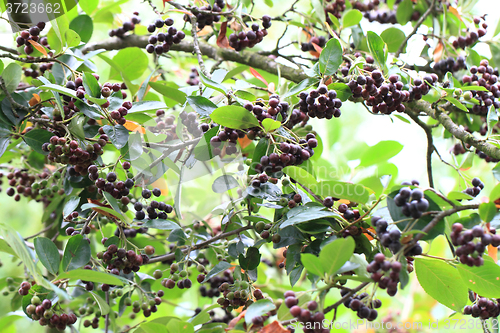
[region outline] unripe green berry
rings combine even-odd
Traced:
[[[35,295],[36,296],[33,296],[31,300],[31,304],[35,305],[36,306],[41,304],[41,301],[39,297]]]

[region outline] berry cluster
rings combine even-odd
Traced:
[[[321,85],[316,89],[312,90],[308,93],[302,91],[299,95],[300,99],[299,103],[300,111],[306,113],[310,118],[327,119],[332,119],[332,117],[340,117],[341,113],[340,108],[342,105],[341,99],[337,98],[337,94],[335,90],[328,90],[327,85]]]
[[[129,178],[125,181],[117,181],[117,176],[115,172],[110,172],[107,174],[105,179],[100,177],[98,171],[98,167],[95,165],[90,165],[87,170],[89,179],[95,182],[95,185],[101,195],[103,191],[112,195],[115,199],[119,199],[125,206],[131,201],[127,196],[129,195],[130,191],[134,186],[134,180],[131,178]]]
[[[402,207],[402,213],[406,216],[411,217],[416,219],[421,217],[423,212],[427,211],[429,204],[428,200],[424,198],[424,194],[423,191],[417,188],[413,189],[413,190],[408,187],[402,187],[399,192],[394,198],[394,202],[397,207]]]
[[[135,238],[137,234],[142,234],[147,233],[148,229],[149,228],[143,227],[141,227],[137,229],[122,227],[123,233],[126,238]],[[118,237],[120,236],[120,230],[118,227],[115,231],[114,235]]]
[[[266,35],[268,34],[267,30],[271,25],[271,17],[265,14],[262,18],[262,25],[264,29],[260,29],[259,24],[257,23],[253,23],[250,31],[242,31],[237,34],[233,33],[229,35],[229,45],[237,51],[240,51],[248,47],[253,48],[256,44],[261,42]]]
[[[313,148],[315,148],[318,143],[313,133],[308,133],[305,139],[300,139],[297,144],[297,141],[289,142],[281,142],[279,146],[280,154],[273,152],[268,156],[266,155],[262,156],[259,163],[255,165],[255,170],[259,172],[273,173],[280,171],[285,167],[291,165],[299,165],[304,161],[308,160],[314,153]]]
[[[108,138],[104,133],[100,138],[99,141],[93,144],[89,144],[84,147],[80,147],[78,141],[74,140],[69,141],[64,137],[60,137],[55,135],[50,138],[50,141],[42,145],[42,150],[49,152],[48,159],[51,161],[64,164],[75,165],[75,172],[86,174],[86,170],[103,152],[102,148],[106,145]]]
[[[139,24],[141,21],[139,17],[138,18],[139,13],[138,12],[134,12],[132,17],[130,21],[127,21],[122,24],[122,26],[116,29],[109,30],[108,34],[109,34],[110,38],[115,36],[120,38],[124,37],[127,32],[132,31],[135,29],[135,25]]]
[[[370,76],[358,75],[355,81],[353,78],[348,84],[353,94],[353,98],[363,98],[368,106],[372,106],[373,113],[390,114],[395,111],[401,112],[405,112],[405,105],[401,104],[413,100],[419,100],[424,95],[428,93],[430,89],[427,82],[431,84],[437,82],[438,78],[434,73],[423,78],[425,82],[419,79],[415,79],[409,90],[403,90],[404,85],[399,76],[395,74],[389,75],[389,82],[384,84],[385,80],[381,71],[373,70]]]
[[[472,317],[477,318],[479,317],[484,320],[491,318],[497,318],[500,314],[500,299],[492,300],[488,299],[484,297],[478,297],[475,303],[471,306],[469,305],[464,307],[463,313],[467,315],[472,315]]]
[[[12,172],[9,172],[6,176],[9,187],[6,191],[6,195],[13,197],[15,201],[19,201],[21,199],[21,195],[28,198],[35,199],[43,202],[45,206],[48,206],[52,197],[56,194],[63,195],[64,191],[58,183],[59,183],[62,176],[60,171],[55,171],[51,173],[49,170],[43,170],[41,173],[30,175],[27,170],[23,171],[16,169]],[[3,182],[1,179],[4,175],[0,172],[0,186]]]
[[[311,44],[315,44],[318,46],[322,48],[323,47],[326,45],[326,38],[323,36],[315,37],[317,36],[310,38],[309,42],[303,43],[301,45],[301,50],[305,52],[311,51],[315,51],[315,49],[313,45]]]
[[[241,281],[237,280],[232,285],[226,282],[221,284],[218,289],[222,293],[222,297],[217,299],[217,303],[224,309],[231,311],[231,309],[236,309],[241,306],[248,307],[254,302],[252,298],[252,293],[250,288],[250,284],[246,281],[242,280]],[[261,290],[255,289],[253,292],[253,297],[257,300],[264,298]]]
[[[450,238],[454,246],[459,246],[455,252],[459,258],[461,263],[471,267],[476,266],[482,266],[484,262],[482,256],[489,244],[496,247],[500,246],[500,235],[496,235],[495,229],[492,229],[486,234],[481,226],[476,226],[469,230],[463,230],[463,225],[459,223],[455,223],[452,227],[452,233],[450,234]],[[477,242],[473,241],[478,238]]]
[[[479,105],[475,105],[470,109],[474,114],[478,114],[483,116],[487,115],[489,107],[493,105],[496,109],[500,108],[500,103],[497,101],[500,96],[500,85],[498,82],[498,71],[491,67],[486,59],[482,59],[479,67],[473,66],[470,69],[471,76],[467,75],[463,75],[462,82],[465,84],[478,85],[486,88],[489,91],[466,91],[463,96],[466,101],[471,99],[472,97],[477,99],[479,101]],[[481,77],[477,76],[481,73]]]
[[[436,73],[440,75],[445,75],[448,71],[452,73],[457,72],[462,69],[466,69],[466,60],[464,56],[457,56],[456,60],[452,57],[445,59],[440,60],[434,64],[433,68]]]
[[[39,67],[35,64],[31,64],[30,68],[23,67],[23,74],[27,77],[37,78],[39,76],[44,74],[46,70],[51,70],[53,65],[52,61],[51,63],[47,63],[41,64]]]
[[[269,230],[271,229],[272,225],[268,223],[269,224],[267,224],[262,221],[258,221],[254,226],[255,231],[259,234],[261,238],[266,239],[275,243],[279,243],[281,239],[281,237],[279,234],[275,234],[271,237]],[[284,199],[285,203],[288,202],[286,201],[288,200]]]
[[[389,248],[393,253],[397,253],[402,247],[400,242],[401,234],[400,230],[397,228],[392,228],[389,232],[387,221],[377,216],[373,216],[371,220],[372,225],[376,227],[377,235],[380,241],[383,246]],[[414,256],[419,255],[423,252],[421,246],[417,243],[411,248],[406,252],[406,256]]]
[[[207,26],[211,26],[215,22],[220,22],[220,15],[216,15],[215,13],[220,13],[225,7],[225,0],[216,0],[213,7],[209,5],[198,8],[203,11],[211,11],[215,14],[206,14],[198,12],[196,15],[197,26],[200,30]],[[189,15],[185,15],[184,19],[186,22],[190,21]],[[194,8],[195,12],[197,8]]]
[[[332,0],[327,0],[328,3],[324,8],[327,20],[327,22],[331,25],[332,23],[329,17],[328,12],[339,19],[341,18],[342,14],[345,10],[346,9],[345,0]]]
[[[371,273],[371,277],[374,282],[378,283],[381,289],[387,289],[388,296],[393,296],[397,293],[399,280],[399,274],[402,267],[401,263],[397,261],[391,262],[386,259],[385,255],[381,253],[377,253],[374,257],[374,259],[367,267],[367,272]]]
[[[359,210],[355,210],[349,209],[349,207],[347,204],[343,203],[341,203],[338,207],[337,209],[339,212],[343,214],[344,219],[349,220],[351,220],[358,219],[360,216]]]
[[[226,270],[221,276],[215,276],[209,279],[207,282],[209,284],[209,288],[203,285],[198,288],[202,297],[208,297],[210,298],[215,297],[219,297],[221,293],[219,289],[220,286],[225,283],[230,284],[234,284],[234,279],[230,271]],[[200,283],[204,282],[205,274],[199,274],[196,280]]]
[[[145,208],[142,203],[138,201],[134,204],[134,208],[136,212],[135,216],[137,220],[142,220],[147,216],[143,209],[145,209],[147,213],[148,219],[157,219],[155,218],[163,219],[167,219],[169,214],[173,211],[173,207],[170,205],[163,202],[159,202],[155,200],[151,200]],[[148,189],[144,189],[142,192],[142,196],[145,200],[151,198],[151,193],[158,198],[161,194],[161,190],[155,187],[152,192]]]
[[[192,285],[192,281],[188,278],[188,274],[189,274],[187,270],[183,269],[179,272],[179,266],[176,262],[170,265],[170,272],[171,278],[167,279],[163,279],[161,283],[165,288],[172,289],[176,286],[180,289],[185,289],[183,288],[189,289]],[[203,265],[199,265],[197,268],[199,272],[205,272],[205,269]],[[198,281],[202,281],[205,277],[204,273],[198,276]],[[188,264],[190,267],[191,260]],[[199,276],[202,275],[203,279]]]
[[[197,67],[192,67],[191,70],[189,77],[189,79],[185,82],[189,85],[192,86],[196,86],[200,83],[199,74],[196,68]]]
[[[243,107],[254,114],[259,121],[263,121],[264,119],[269,118],[277,120],[279,114],[284,119],[286,119],[290,107],[288,103],[280,101],[280,96],[276,94],[272,94],[269,98],[266,108],[265,100],[259,99],[256,101],[255,105],[251,103],[244,103]],[[248,133],[253,138],[255,138],[255,133]]]
[[[165,111],[160,109],[156,111],[156,126],[148,126],[147,129],[154,133],[161,133],[167,135],[164,141],[165,143],[172,140],[178,139],[177,132],[176,134],[175,116],[171,115],[165,117]]]
[[[348,297],[343,305],[352,310],[357,312],[357,316],[361,319],[367,319],[368,321],[372,321],[376,319],[378,315],[378,311],[374,309],[381,307],[382,303],[379,299],[370,300],[369,295],[365,292],[360,294],[353,297]],[[341,289],[341,296],[343,297],[348,294],[348,289]]]
[[[481,26],[480,25],[481,21],[484,20],[484,17],[480,18],[474,18],[474,23],[478,31],[473,30],[469,27],[465,32],[467,36],[460,36],[452,42],[453,47],[457,49],[459,48],[464,49],[468,46],[474,45],[478,40],[486,34],[486,30],[488,26],[484,21]]]
[[[42,301],[36,294],[31,298],[31,302],[26,308],[26,312],[33,320],[37,320],[41,326],[47,326],[51,328],[56,328],[60,331],[66,330],[66,327],[72,325],[76,323],[77,319],[76,315],[73,313],[67,314],[63,312],[62,313],[57,310],[52,309],[52,303],[50,299],[45,299]]]
[[[197,118],[197,114],[194,112],[187,113],[182,111],[179,115],[179,119],[180,118],[182,123],[185,127],[189,133],[195,137],[200,137],[206,132],[210,129],[210,125],[205,123],[204,123],[200,125],[198,122]]]
[[[398,24],[397,19],[396,12],[397,14],[397,9],[393,10],[389,10],[387,11],[383,10],[379,10],[371,12],[365,12],[364,17],[368,19],[369,22],[378,22],[382,24]],[[415,10],[410,18],[410,21],[417,21],[420,17],[421,16],[420,12],[419,12]]]
[[[472,187],[466,189],[462,192],[474,197],[476,197],[481,191],[484,187],[484,183],[478,178],[476,177],[472,179],[471,184],[472,182]]]
[[[30,55],[34,50],[32,44],[28,41],[38,42],[42,42],[40,36],[40,32],[43,31],[46,25],[45,22],[41,22],[27,30],[21,31],[20,35],[16,39],[17,47],[24,45],[24,51],[26,55]],[[47,40],[45,37],[45,43]]]
[[[104,265],[106,265],[106,269],[112,274],[119,275],[121,270],[124,274],[128,274],[139,271],[141,265],[149,263],[149,255],[154,254],[155,250],[153,246],[147,245],[144,249],[145,254],[138,254],[133,250],[127,250],[124,248],[119,248],[114,244],[110,244],[105,252],[98,252],[97,257],[102,260]]]
[[[238,138],[241,138],[245,136],[244,132],[240,130],[236,130],[226,127],[222,130],[215,136],[210,139],[210,143],[212,147],[212,152],[216,157],[222,153],[222,143],[228,141],[228,144],[226,145],[225,152],[229,155],[237,153],[237,147],[236,145]]]
[[[320,311],[315,311],[318,309],[318,305],[316,301],[312,300],[307,303],[307,308],[301,308],[298,304],[298,299],[293,291],[287,291],[284,293],[285,301],[285,305],[290,309],[290,313],[293,317],[298,319],[302,324],[308,323],[308,326],[315,328],[314,332],[329,332],[330,330],[324,327],[324,321],[325,317],[324,313]]]
[[[148,31],[152,33],[158,28],[169,27],[167,30],[167,33],[161,32],[155,35],[150,36],[145,50],[149,53],[155,53],[158,55],[168,52],[173,44],[179,44],[185,37],[185,33],[181,30],[178,31],[174,26],[173,28],[174,21],[171,17],[164,20],[160,19],[156,19],[155,23],[148,26]]]

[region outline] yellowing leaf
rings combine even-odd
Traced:
[[[36,42],[32,40],[28,40],[29,44],[30,42],[34,48],[46,56],[48,55],[46,50],[43,46]]]
[[[461,21],[463,22],[463,18],[462,20],[460,13],[458,11],[455,7],[449,6],[448,9],[448,11],[452,13],[454,15]]]

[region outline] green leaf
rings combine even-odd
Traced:
[[[489,222],[493,219],[497,212],[497,208],[494,202],[492,201],[487,203],[485,202],[480,204],[479,207],[479,214],[481,218],[481,220],[485,222]]]
[[[497,184],[491,191],[489,197],[490,201],[492,201],[492,202],[500,198],[500,184]],[[500,162],[493,170],[493,174],[495,175],[495,169],[500,169],[499,164],[500,166]]]
[[[356,184],[338,181],[330,180],[332,181],[321,181],[314,185],[309,188],[318,195],[323,196],[331,196],[335,198],[344,199],[359,203],[367,203],[370,193],[369,189],[360,184]]]
[[[224,261],[222,261],[220,262],[212,268],[206,276],[204,281],[202,282],[206,282],[207,281],[214,276],[228,269],[233,266],[229,263]]]
[[[415,268],[418,281],[426,293],[442,304],[456,311],[461,312],[463,308],[467,303],[468,288],[462,281],[458,270],[444,261],[432,259],[417,258],[415,261]]]
[[[339,29],[340,27],[340,23],[337,17],[330,12],[328,12],[328,16],[332,22],[332,23],[334,27],[334,29]]]
[[[399,29],[394,27],[390,27],[382,32],[380,36],[387,45],[388,49],[388,52],[394,53],[398,51],[399,48],[404,41],[406,37],[404,33],[404,32]]]
[[[83,281],[89,281],[99,283],[103,283],[111,285],[122,286],[124,285],[124,281],[128,281],[125,278],[108,273],[91,270],[85,269],[76,269],[60,274],[56,279],[79,279]]]
[[[271,300],[267,299],[261,299],[251,304],[247,309],[245,315],[245,321],[248,326],[252,323],[252,319],[256,317],[261,316],[271,311],[276,309],[275,305]]]
[[[189,96],[188,95],[187,100],[189,104],[198,114],[202,116],[209,117],[210,115],[217,107],[213,102],[206,98],[202,96]]]
[[[388,160],[396,155],[403,149],[403,145],[397,141],[388,140],[386,141],[381,141],[373,146],[369,147],[360,157],[360,166],[364,167],[387,161]]]
[[[155,90],[164,96],[177,102],[181,104],[184,104],[186,100],[186,94],[177,88],[168,85],[168,82],[163,81],[160,81],[156,82],[149,82],[149,85]]]
[[[333,83],[328,86],[328,89],[333,90],[335,90],[337,94],[337,97],[343,102],[347,101],[348,98],[353,95],[351,90],[346,84],[342,83]]]
[[[246,271],[249,271],[254,269],[257,268],[260,263],[261,255],[258,248],[254,247],[249,247],[245,256],[242,254],[239,255],[239,259],[240,267]]]
[[[368,31],[366,37],[367,35],[367,44],[370,52],[374,58],[377,63],[379,67],[384,68],[386,67],[387,55],[385,52],[385,44],[381,37],[376,34],[376,33],[372,31]]]
[[[287,98],[291,96],[294,96],[298,94],[302,91],[308,88],[313,85],[317,85],[319,81],[319,79],[315,78],[306,78],[299,83],[293,86],[282,98],[283,99]]]
[[[127,144],[129,136],[129,132],[124,126],[120,125],[114,125],[116,126],[112,127],[109,125],[105,125],[103,128],[104,131],[108,136],[113,144],[117,149],[121,149],[122,148]]]
[[[149,61],[147,56],[143,50],[137,47],[129,47],[119,51],[113,58],[113,62],[117,65],[119,70],[112,68],[110,73],[109,80],[116,80],[120,78],[120,74],[126,73],[127,78],[130,80],[134,80],[140,78],[144,73],[147,69]]]
[[[412,0],[403,0],[397,7],[396,16],[397,22],[403,26],[407,24],[411,18],[411,17],[413,13],[413,5]]]
[[[309,188],[309,187],[314,185],[318,183],[317,182],[314,176],[312,175],[306,170],[300,167],[294,166],[288,166],[283,169],[283,173],[284,173],[294,180],[296,181],[301,185],[303,185]]]
[[[202,70],[201,72],[201,70],[198,71],[201,82],[207,87],[214,89],[224,94],[227,94],[227,88],[221,84],[214,81],[206,77]]]
[[[105,316],[107,314],[110,312],[110,307],[102,297],[91,291],[90,292],[89,292],[93,298],[94,298],[99,307],[101,311],[101,315]]]
[[[212,187],[213,192],[218,193],[223,193],[231,189],[239,186],[238,182],[233,176],[229,175],[222,175],[214,180]]]
[[[260,126],[259,125],[259,121],[254,117],[254,115],[244,108],[239,106],[231,105],[223,106],[216,109],[210,114],[210,118],[215,122],[222,126],[228,127],[234,129],[246,129]]]
[[[60,259],[60,255],[57,247],[50,239],[42,237],[37,237],[34,241],[35,250],[40,261],[47,269],[51,274],[56,275],[59,268]]]
[[[323,269],[328,276],[334,275],[349,259],[353,255],[355,247],[355,243],[353,237],[348,237],[346,238],[339,238],[328,244],[321,250],[319,257]]]
[[[262,121],[262,125],[266,132],[271,132],[277,129],[281,126],[281,122],[270,118],[267,118]]]
[[[90,245],[87,240],[83,238],[83,236],[79,234],[71,237],[66,245],[63,256],[62,263],[62,269],[64,272],[82,267],[89,262],[91,255]]]
[[[78,206],[80,202],[80,197],[76,196],[72,197],[66,202],[66,203],[63,209],[63,216],[65,217],[67,216],[75,210]]]
[[[42,129],[33,129],[25,134],[23,138],[26,143],[35,151],[41,154],[46,155],[49,153],[42,150],[42,145],[47,142],[49,142],[50,139],[53,135],[53,133],[47,131]]]
[[[161,219],[156,219],[152,220],[149,220],[141,226],[145,227],[162,230],[169,230],[180,229],[181,227],[176,223],[174,221]]]
[[[285,221],[280,225],[280,230],[288,226],[296,224],[319,219],[327,217],[341,217],[336,213],[326,210],[324,206],[319,206],[312,203],[309,203],[302,206],[298,206],[291,209],[287,212]]]
[[[478,267],[477,266],[471,267],[461,264],[457,265],[458,270],[463,281],[467,287],[483,297],[492,298],[500,298],[500,267],[488,257],[486,258],[482,257],[485,259],[483,265]]]
[[[333,38],[328,41],[325,47],[322,51],[319,58],[319,68],[322,74],[326,76],[334,75],[338,69],[343,60],[342,57],[343,52],[342,48],[338,39]]]
[[[78,100],[81,100],[76,96],[76,92],[75,91],[65,87],[55,84],[45,84],[45,85],[38,87],[41,89],[45,89],[57,92],[74,98]]]
[[[481,86],[466,86],[465,87],[461,87],[459,88],[463,91],[488,91],[485,87]]]
[[[79,45],[81,41],[81,39],[78,33],[71,29],[67,29],[65,33],[65,36],[68,47],[74,47]]]
[[[345,12],[342,19],[342,26],[345,28],[350,27],[356,25],[362,20],[363,16],[363,14],[358,10],[356,9],[352,9]]]
[[[465,112],[468,112],[468,109],[458,100],[451,96],[447,96],[443,98],[450,102],[454,105],[461,110]]]
[[[60,53],[62,49],[63,45],[62,46],[61,40],[56,32],[56,31],[53,26],[48,32],[47,35],[48,42],[51,48],[54,49],[56,54]]]
[[[12,62],[4,69],[2,73],[2,77],[4,80],[6,89],[10,93],[14,92],[17,88],[21,79],[22,73],[22,69],[20,65],[16,63]]]
[[[83,81],[83,85],[85,89],[86,93],[93,97],[98,98],[100,98],[101,94],[101,90],[98,83],[96,78],[92,74],[88,72],[84,72],[82,77]],[[99,104],[104,104],[102,103],[96,103]]]
[[[71,29],[79,35],[83,43],[87,43],[90,39],[92,35],[94,27],[93,26],[93,21],[90,16],[86,15],[79,15],[73,19],[70,24],[69,27]]]
[[[310,253],[301,253],[301,261],[303,265],[308,272],[318,276],[323,276],[325,272],[320,259],[316,256]]]
[[[314,9],[315,14],[320,22],[322,23],[326,21],[325,11],[323,7],[323,4],[321,0],[311,0],[312,5]]]
[[[0,73],[1,75],[4,69],[4,64],[2,60],[0,58]]]
[[[165,103],[156,101],[143,101],[139,102],[135,102],[132,107],[129,111],[128,114],[139,112],[155,111],[155,110],[167,108],[167,106]]]

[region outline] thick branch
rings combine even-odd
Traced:
[[[433,109],[431,105],[424,101],[419,101],[409,105],[410,109],[415,112],[422,111],[441,123],[443,127],[456,137],[458,139],[465,143],[469,144],[493,158],[500,159],[500,148],[497,147],[483,140],[478,139],[464,129],[455,124],[451,118],[443,111]]]
[[[203,55],[216,60],[222,59],[226,61],[231,61],[266,71],[273,74],[278,75],[278,65],[282,77],[294,82],[300,82],[308,77],[302,70],[278,64],[270,58],[263,56],[251,51],[243,51],[237,52],[233,50],[229,49],[218,48],[203,42],[199,44],[200,50]],[[148,36],[129,35],[121,39],[116,37],[91,44],[87,44],[82,50],[83,54],[98,49],[113,50],[117,50],[129,47],[136,47],[145,48],[148,43]],[[194,53],[194,47],[192,42],[182,41],[181,43],[172,45],[170,50],[175,51],[179,51],[189,53]]]

